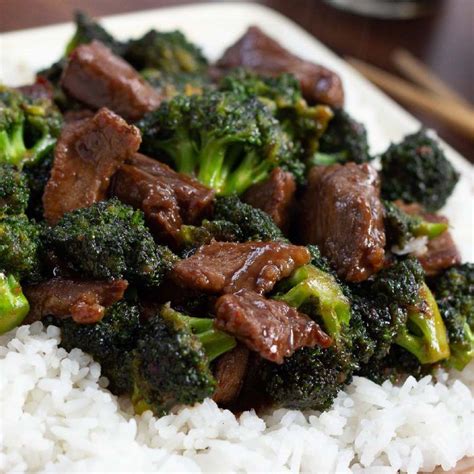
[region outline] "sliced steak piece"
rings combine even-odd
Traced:
[[[290,356],[298,349],[302,347],[313,347],[317,345],[328,348],[333,340],[312,320],[306,315],[299,312],[282,301],[270,300],[254,292],[243,289],[234,294],[223,295],[216,301],[216,318],[214,322],[215,327],[233,335],[250,349],[260,354],[263,358],[279,364],[284,363],[284,358]]]
[[[244,288],[263,294],[271,290],[277,281],[290,275],[294,269],[309,262],[310,254],[305,247],[276,242],[250,242],[242,243],[220,242],[215,242],[200,247],[194,255],[176,263],[171,273],[172,278],[179,286],[203,291],[209,293],[233,293]]]
[[[440,235],[428,241],[425,252],[421,254],[416,255],[427,275],[428,276],[433,276],[450,267],[461,263],[461,255],[448,229]],[[426,212],[421,205],[415,203],[407,204],[402,201],[396,201],[396,204],[406,213],[420,216],[429,222],[436,222],[448,223],[448,219],[444,216]]]
[[[376,170],[367,164],[349,163],[345,165],[317,166],[310,170],[307,189],[302,197],[301,206],[300,232],[304,242],[308,244],[317,244],[323,253],[332,263],[340,276],[349,281],[358,282],[365,280],[372,274],[381,269],[384,263],[385,236],[383,218],[383,208],[380,198],[380,184]]]
[[[243,67],[262,74],[273,75],[284,73],[292,73],[300,82],[304,97],[311,103],[321,103],[340,108],[344,102],[344,94],[341,80],[336,73],[320,65],[302,59],[292,54],[273,39],[268,36],[256,26],[251,26],[239,40],[225,51],[221,59],[217,62],[217,66],[225,71],[238,67]]]
[[[295,180],[292,174],[279,168],[275,168],[270,175],[269,178],[261,183],[256,184],[250,187],[243,196],[243,200],[247,203],[266,212],[272,218],[276,225],[284,231],[288,230],[292,206],[296,189],[296,185]]]
[[[66,212],[79,208],[86,207],[105,198],[110,179],[124,160],[138,149],[141,141],[140,134],[137,128],[129,125],[120,117],[107,109],[101,109],[91,118],[70,123],[64,127],[55,148],[53,168],[43,196],[44,216],[48,223],[55,224],[62,216]]]
[[[165,164],[141,154],[137,153],[127,159],[127,163],[132,165],[154,176],[172,188],[176,196],[184,223],[189,224],[200,224],[201,220],[211,214],[214,200],[215,192],[211,189],[206,187],[190,176],[175,171]]]
[[[238,397],[244,381],[247,370],[249,359],[249,351],[245,345],[238,344],[235,348],[219,357],[216,362],[214,370],[214,375],[217,382],[217,388],[212,397],[215,402],[223,406],[228,405],[235,401]]]
[[[26,319],[25,325],[40,320],[47,315],[62,318],[71,316],[74,321],[81,324],[94,323],[102,319],[106,308],[123,298],[124,293],[128,286],[127,280],[101,281],[88,281],[56,278],[41,283],[24,287],[24,292],[30,304],[31,309]]]
[[[170,243],[174,242],[178,232],[182,224],[182,220],[179,207],[174,190],[163,180],[156,177],[134,166],[128,165],[122,165],[115,175],[109,192],[123,202],[143,211],[147,221],[154,233],[159,239]]]
[[[113,54],[111,50],[98,41],[94,41],[91,43],[78,46],[70,55],[61,78],[61,86],[69,95],[90,107],[96,109],[103,107],[107,107],[128,120],[136,120],[140,118],[146,113],[158,107],[161,101],[161,96],[124,60]]]
[[[33,100],[42,99],[53,100],[54,93],[52,84],[45,78],[41,76],[37,76],[35,82],[32,84],[21,86],[17,88],[21,93]]]

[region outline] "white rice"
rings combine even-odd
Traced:
[[[229,411],[220,409],[210,400],[159,419],[147,412],[141,416],[132,416],[126,405],[101,387],[100,366],[78,349],[68,353],[59,346],[59,331],[54,326],[44,330],[41,323],[24,326],[0,338],[0,392],[1,414],[0,443],[0,472],[128,472],[132,471],[197,472],[357,472],[384,473],[429,471],[440,465],[445,469],[453,468],[459,459],[474,454],[474,364],[455,377],[442,373],[436,382],[428,376],[418,382],[410,377],[401,387],[386,383],[379,386],[363,378],[356,378],[346,391],[340,394],[331,410],[323,414],[281,410],[263,418],[250,411],[237,418]]]

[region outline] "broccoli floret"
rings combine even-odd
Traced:
[[[432,364],[449,357],[449,347],[447,341],[446,330],[435,301],[424,281],[424,271],[416,259],[410,258],[399,261],[390,267],[379,272],[374,279],[359,285],[355,285],[352,289],[354,295],[353,312],[358,312],[367,329],[368,334],[372,337],[376,345],[374,352],[374,359],[381,359],[388,354],[391,344],[397,344],[413,354],[421,364]]]
[[[40,242],[40,229],[38,225],[30,220],[24,214],[4,216],[0,221],[0,271],[12,274],[21,279],[24,278],[34,279],[38,274],[40,266],[39,256]]]
[[[295,158],[292,142],[272,114],[271,110],[255,98],[244,100],[237,94],[229,92],[207,91],[200,95],[178,96],[169,101],[163,102],[159,108],[146,115],[138,124],[143,136],[142,150],[152,156],[162,156],[164,152],[169,160],[179,172],[195,175],[200,182],[214,189],[221,195],[241,194],[250,186],[265,179],[273,168],[280,166],[301,177],[304,173],[304,164]]]
[[[47,99],[34,99],[28,98],[16,90],[0,85],[0,164],[11,164],[20,169],[28,162],[37,162],[53,148],[62,126],[62,117],[52,102]]]
[[[203,400],[214,392],[216,383],[208,364],[217,357],[235,347],[236,341],[232,336],[213,328],[213,319],[189,317],[172,309],[169,304],[162,307],[157,315],[148,320],[141,331],[133,363],[135,388],[131,399],[138,414],[149,408],[157,414],[164,414],[177,404],[193,404]]]
[[[23,320],[29,312],[29,304],[23,293],[20,285],[17,280],[13,275],[0,272],[0,334],[3,334],[20,325]]]
[[[43,237],[45,249],[71,270],[88,277],[101,279],[122,278],[154,288],[160,284],[166,272],[170,269],[176,258],[168,248],[155,244],[149,230],[145,225],[143,213],[114,199],[93,204],[90,208],[79,209],[65,214],[55,227],[46,230]]]
[[[111,391],[116,394],[131,394],[133,390],[132,370],[131,366],[132,352],[136,346],[140,330],[140,315],[137,307],[126,302],[120,301],[107,309],[102,320],[93,324],[78,324],[70,318],[62,320],[52,320],[51,322],[61,328],[61,346],[69,351],[74,348],[78,348],[90,354],[102,366],[102,374],[109,379]]]
[[[243,241],[255,240],[262,241],[288,241],[283,234],[270,217],[270,216],[263,211],[243,202],[236,196],[228,196],[224,197],[218,197],[215,202],[214,213],[214,219],[226,221],[238,226],[241,232]]]
[[[281,365],[269,363],[265,361],[259,370],[263,388],[269,398],[276,404],[287,408],[303,410],[310,409],[323,411],[329,409],[338,393],[348,381],[345,369],[346,363],[342,361],[334,348],[323,349],[317,347],[313,348],[304,348],[297,351]]]
[[[394,203],[388,201],[384,201],[385,214],[384,219],[386,233],[389,244],[394,245],[399,249],[404,249],[408,242],[415,238],[425,236],[430,240],[438,236],[448,229],[448,224],[441,222],[429,222],[425,220],[420,216],[407,214]]]
[[[434,279],[432,283],[432,288],[438,304],[440,312],[447,329],[451,354],[449,358],[446,362],[448,366],[461,370],[474,358],[474,264],[470,263],[466,263],[451,268],[447,270],[442,274]]]
[[[45,187],[49,179],[54,159],[54,151],[52,150],[36,163],[26,164],[23,170],[29,190],[29,200],[26,212],[29,217],[39,221],[43,220],[43,216],[44,212],[42,198]]]
[[[443,151],[437,141],[428,136],[424,129],[418,132],[407,136],[399,143],[391,145],[381,156],[382,168],[381,174],[382,184],[382,198],[389,200],[395,200],[400,199],[408,203],[417,202],[423,205],[427,210],[435,211],[441,208],[451,194],[458,180],[459,175],[445,156]]]
[[[274,403],[288,408],[325,410],[330,407],[339,390],[350,378],[353,371],[357,366],[352,353],[354,340],[360,336],[359,332],[364,329],[351,324],[350,300],[345,296],[342,288],[334,276],[313,265],[309,264],[295,270],[291,276],[279,284],[272,298],[283,301],[320,322],[325,330],[333,339],[333,345],[328,349],[316,348],[304,348],[297,351],[281,365],[264,362],[259,369],[260,376],[265,393]]]
[[[179,232],[179,238],[181,246],[184,247],[186,254],[203,245],[208,244],[213,240],[228,242],[236,242],[243,241],[243,235],[239,226],[235,223],[224,220],[204,220],[200,226],[182,225]]]
[[[99,41],[108,47],[116,54],[120,56],[125,52],[125,45],[117,40],[104,29],[101,25],[81,11],[76,11],[74,15],[74,19],[76,26],[76,30],[74,36],[69,41],[66,47],[65,53],[67,55],[73,51],[78,46],[82,44],[87,44],[95,40]]]
[[[333,115],[329,107],[321,105],[309,106],[303,97],[299,81],[292,74],[284,74],[274,77],[263,76],[238,67],[220,82],[220,90],[230,91],[236,93],[245,100],[251,97],[257,97],[263,103],[271,109],[285,131],[291,138],[294,144],[296,154],[303,159],[310,156],[317,150],[320,137],[326,129],[329,122]]]
[[[208,63],[199,47],[192,43],[179,31],[163,32],[159,32],[155,30],[151,30],[139,39],[131,40],[127,45],[124,54],[124,58],[134,67],[138,70],[149,68],[154,68],[168,74],[185,73],[201,74],[207,70]]]
[[[359,122],[358,122],[343,109],[338,109],[334,111],[334,116],[319,141],[319,150],[311,157],[310,162],[311,166],[316,165],[330,165],[336,163],[354,162],[359,163],[369,162],[372,158],[369,153],[366,128]]]
[[[6,214],[20,214],[25,212],[28,203],[29,195],[29,191],[26,178],[21,172],[11,165],[4,164],[0,164],[0,216],[4,216]]]
[[[310,264],[295,269],[292,275],[279,284],[277,292],[273,297],[301,310],[303,312],[315,318],[320,318],[323,324],[324,329],[335,341],[336,346],[339,342],[343,332],[342,328],[349,325],[350,317],[350,303],[334,276]]]

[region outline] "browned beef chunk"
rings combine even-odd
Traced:
[[[53,168],[43,196],[44,215],[49,224],[55,224],[62,216],[66,212],[79,208],[85,207],[105,198],[110,179],[124,160],[138,149],[141,141],[140,134],[136,127],[128,125],[123,119],[107,109],[100,109],[93,118],[70,123],[64,127],[55,148]]]
[[[107,107],[127,119],[132,120],[138,119],[148,112],[158,107],[161,101],[161,96],[125,61],[111,52],[112,51],[97,40],[91,43],[78,46],[70,55],[61,79],[61,84],[63,88],[69,95],[90,107],[96,109],[103,107]]]
[[[105,309],[123,298],[124,293],[128,285],[126,280],[100,281],[85,281],[56,278],[41,283],[24,287],[24,292],[30,304],[31,308],[25,323],[30,323],[40,320],[46,316],[53,316],[61,318],[71,316],[75,322],[83,324],[94,323],[102,319]]]
[[[271,75],[277,75],[283,73],[292,73],[300,82],[304,96],[310,103],[321,103],[341,108],[344,102],[344,94],[341,80],[336,73],[320,65],[302,59],[292,54],[256,26],[252,26],[246,32],[236,43],[227,49],[216,65],[220,68],[226,70],[238,67],[244,67],[259,73]]]
[[[363,281],[383,267],[385,239],[383,219],[383,207],[380,200],[380,188],[377,172],[367,164],[358,165],[354,163],[343,165],[335,165],[324,167],[313,167],[309,173],[307,189],[302,198],[302,204],[300,233],[305,243],[318,245],[323,253],[332,263],[341,277],[353,282]]]
[[[287,231],[289,226],[290,216],[296,188],[295,180],[292,174],[276,167],[272,172],[267,180],[252,186],[248,189],[242,199],[249,204],[266,212],[282,230]]]
[[[158,178],[161,182],[165,183],[173,189],[180,209],[183,220],[186,224],[196,224],[200,223],[202,219],[210,214],[213,205],[215,192],[203,185],[193,178],[189,176],[175,171],[165,164],[141,154],[137,153],[127,159],[127,163],[132,165]]]
[[[252,350],[259,353],[263,358],[279,364],[283,363],[285,357],[291,356],[298,349],[302,347],[313,347],[317,344],[328,348],[332,340],[318,325],[306,315],[299,312],[284,302],[268,299],[254,292],[243,289],[234,294],[223,295],[216,301],[216,318],[214,322],[216,327],[233,335]]]
[[[173,242],[182,224],[182,219],[180,213],[180,209],[173,189],[164,181],[134,166],[128,165],[122,165],[115,175],[110,190],[111,194],[117,197],[122,201],[136,208],[140,208],[145,214],[147,221],[154,233],[157,237],[169,243]]]
[[[214,372],[217,383],[217,388],[212,397],[215,402],[221,405],[228,405],[236,400],[242,387],[247,370],[249,358],[249,351],[245,345],[238,344],[235,348],[219,357],[216,362]]]
[[[416,256],[428,276],[433,276],[450,267],[461,263],[461,256],[449,230],[447,230],[437,237],[428,241],[426,252]],[[406,204],[401,201],[395,203],[403,210],[409,214],[419,215],[429,222],[441,222],[448,223],[448,219],[441,215],[427,213],[418,203]]]
[[[173,280],[182,287],[195,289],[210,293],[232,293],[244,288],[261,293],[269,292],[277,281],[290,275],[295,268],[308,263],[310,256],[308,250],[304,247],[276,242],[250,242],[242,243],[220,242],[214,242],[203,246],[192,256],[176,263],[171,273]]]

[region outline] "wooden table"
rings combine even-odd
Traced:
[[[340,55],[349,55],[372,63],[389,70],[394,70],[389,58],[391,50],[401,46],[413,53],[470,102],[474,103],[474,0],[444,0],[442,8],[433,16],[404,21],[380,20],[357,16],[334,9],[320,0],[263,0],[259,2],[277,10],[294,20]],[[71,20],[72,11],[78,8],[97,16],[150,8],[191,3],[183,0],[0,0],[0,31],[9,31]],[[454,132],[438,120],[403,104],[426,125],[435,129],[449,143],[474,163],[474,143]]]

